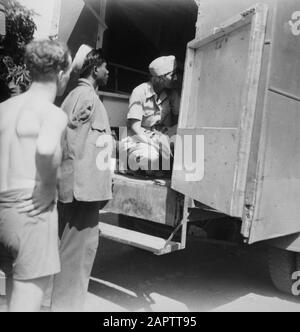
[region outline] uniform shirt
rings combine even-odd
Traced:
[[[103,170],[98,169],[96,161],[101,148],[96,147],[96,142],[100,136],[106,134],[111,135],[107,113],[102,103],[96,93],[93,86],[88,80],[80,79],[77,88],[72,91],[67,97],[62,106],[68,117],[69,121],[63,145],[63,160],[59,175],[59,200],[63,203],[72,203],[75,197],[76,201],[89,202],[105,201],[112,198],[112,180],[111,169]],[[110,154],[107,161],[109,165],[111,156]]]
[[[155,92],[152,84],[149,82],[141,85],[134,89],[130,99],[129,110],[127,117],[128,121],[133,119],[142,121],[142,127],[148,130],[152,130],[153,127],[160,125],[171,126],[170,117],[172,114],[177,115],[179,114],[180,99],[176,91],[164,91],[158,96]]]

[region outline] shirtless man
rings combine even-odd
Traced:
[[[0,104],[0,243],[10,256],[13,263],[12,276],[12,289],[9,299],[9,311],[39,311],[45,290],[49,282],[50,277],[60,271],[57,210],[55,205],[56,197],[57,170],[61,162],[61,139],[67,124],[67,117],[61,109],[54,106],[55,97],[63,93],[69,79],[71,68],[71,57],[67,48],[63,44],[47,40],[31,43],[26,50],[26,63],[32,77],[33,82],[29,90],[25,93]]]

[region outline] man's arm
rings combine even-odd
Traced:
[[[56,110],[55,112],[51,112],[43,121],[40,130],[39,136],[37,141],[36,156],[36,161],[37,171],[40,178],[41,183],[45,185],[56,185],[56,175],[57,169],[60,165],[60,161],[57,155],[59,147],[61,146],[61,142],[62,136],[66,128],[67,124],[67,116],[61,111]]]
[[[135,89],[134,89],[132,94],[130,98],[129,107],[129,111],[127,116],[128,124],[128,128],[132,133],[135,137],[135,139],[143,143],[149,144],[153,143],[150,138],[149,139],[145,133],[145,129],[142,126],[142,122],[144,114],[143,105],[143,100],[142,96],[143,96],[142,92],[139,87]]]
[[[37,183],[32,195],[29,196],[27,201],[20,205],[18,210],[22,213],[27,213],[31,216],[35,216],[41,214],[52,206],[56,197],[56,180],[57,170],[61,163],[60,154],[61,139],[67,125],[67,116],[61,111],[55,109],[46,116],[43,120],[37,142],[36,155],[36,164],[38,176]]]
[[[132,119],[128,120],[128,126],[129,128],[135,136],[136,139],[142,143],[151,144],[151,140],[145,135],[145,131],[143,127],[141,126],[142,122],[143,121],[135,119]]]

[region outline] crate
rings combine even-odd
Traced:
[[[165,180],[157,181],[152,179],[148,179],[117,174],[115,174],[113,180],[113,198],[104,209],[105,212],[123,215],[154,222],[156,223],[174,227],[181,221],[182,216],[183,196],[170,188],[171,185],[170,180]]]

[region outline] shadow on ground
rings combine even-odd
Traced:
[[[227,247],[194,241],[189,242],[188,248],[184,251],[158,257],[146,252],[106,240],[101,241],[93,271],[89,290],[91,299],[87,305],[87,311],[102,311],[106,312],[125,311],[167,312],[190,311],[194,312],[211,311],[300,311],[300,299],[283,295],[274,289],[268,275],[267,266],[267,254],[264,246],[240,247]]]

